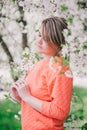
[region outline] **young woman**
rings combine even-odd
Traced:
[[[64,121],[68,115],[70,110],[70,106],[72,94],[73,78],[72,73],[69,66],[66,64],[64,59],[60,54],[63,44],[65,44],[65,39],[63,35],[63,30],[67,28],[67,24],[64,18],[55,17],[51,17],[46,19],[42,21],[42,25],[39,34],[37,45],[38,52],[43,55],[43,59],[37,63],[35,65],[32,69],[28,71],[26,76],[24,80],[18,80],[12,88],[13,96],[21,103],[22,123],[22,130],[64,130]]]

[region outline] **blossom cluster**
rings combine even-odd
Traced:
[[[31,49],[31,50],[32,55],[35,53],[33,53],[36,49],[36,44],[35,46],[36,41],[37,35],[36,35],[40,27],[41,23],[42,20],[47,17],[54,16],[63,17],[67,20],[68,26],[68,30],[64,30],[64,32],[63,33],[66,39],[66,46],[64,46],[62,52],[64,56],[69,58],[70,60],[71,66],[74,71],[81,76],[86,75],[87,75],[87,63],[86,65],[87,57],[87,16],[86,11],[87,13],[87,8],[80,8],[78,4],[78,0],[65,0],[67,1],[61,0],[11,0],[3,0],[3,9],[1,5],[0,4],[1,13],[2,15],[0,23],[0,35],[1,35],[8,46],[11,53],[15,60],[17,60],[17,57],[21,57],[22,53],[22,49],[21,45],[22,41],[22,34],[27,32],[28,44]],[[20,7],[24,10],[23,11],[24,14],[23,19],[28,23],[24,26],[22,21],[20,19],[21,15],[18,7]],[[7,61],[7,58],[5,54],[2,49],[1,47],[0,49],[1,53],[3,54],[3,58],[1,57],[0,56],[0,61]],[[22,58],[22,62],[27,62],[26,58],[24,58],[23,60]],[[23,67],[20,60],[20,65],[23,70]],[[21,21],[19,22],[17,24],[17,21]],[[28,66],[24,67],[27,68],[27,67]]]

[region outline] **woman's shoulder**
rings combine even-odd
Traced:
[[[58,57],[56,56],[54,57],[50,57],[50,59],[46,60],[48,59],[43,59],[37,62],[36,64],[37,66],[41,66],[45,69],[49,69],[50,72],[50,70],[57,71],[62,69],[63,71],[69,69],[70,67],[69,68],[69,64],[68,60],[62,57]]]
[[[68,68],[69,68],[69,63],[65,58],[61,57],[60,57],[54,56],[56,57],[51,57],[49,63],[50,70],[51,69],[56,70],[56,71],[59,70],[64,69],[64,70]],[[54,68],[55,69],[53,69],[53,68]]]
[[[63,57],[59,57],[55,56],[56,57],[52,57],[48,60],[44,59],[42,59],[36,63],[37,69],[38,67],[41,71],[42,72],[43,72],[45,76],[46,74],[46,77],[54,77],[59,75],[63,75],[64,74],[69,77],[73,77],[72,74],[72,72],[70,68],[68,60]]]
[[[60,75],[66,75],[68,77],[73,77],[72,72],[70,68],[68,60],[63,57],[59,57],[55,56],[57,57],[52,57],[49,62],[49,70],[52,71],[53,75],[57,76]]]

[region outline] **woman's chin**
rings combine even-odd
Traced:
[[[37,52],[41,54],[44,52],[39,48],[37,48]]]
[[[37,52],[41,54],[43,53],[41,50],[37,49]]]

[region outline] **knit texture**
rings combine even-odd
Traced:
[[[27,74],[25,79],[27,84],[27,86],[32,96],[33,96],[39,99],[43,100],[41,111],[41,113],[32,108],[31,106],[22,100],[21,102],[22,110],[22,130],[64,130],[63,126],[64,122],[64,121],[68,115],[70,110],[70,106],[72,94],[73,80],[72,73],[69,67],[61,65],[61,62],[56,63],[58,62],[53,63],[54,70],[49,67],[49,61],[47,60],[42,60],[38,62],[33,69],[29,70]],[[62,61],[62,58],[60,58],[60,61]],[[61,67],[61,71],[60,69]]]

